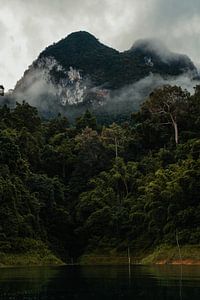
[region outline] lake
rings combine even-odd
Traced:
[[[118,299],[133,299],[147,300],[160,299],[165,300],[182,299],[195,300],[200,299],[200,266],[158,266],[154,267],[148,266],[132,266],[129,270],[128,266],[109,267],[88,267],[67,266],[63,267],[41,267],[19,268],[0,268],[0,300],[42,300],[81,299],[88,300],[93,299],[97,300]]]

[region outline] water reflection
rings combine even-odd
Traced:
[[[179,290],[180,300],[182,300],[182,286],[183,272],[183,268],[181,263],[180,268],[180,277]]]
[[[0,269],[0,299],[5,300],[28,300],[46,300],[81,299],[88,300],[93,299],[97,300],[118,299],[123,299],[160,300],[158,299],[171,300],[180,299],[182,300],[189,299],[195,300],[199,299],[200,293],[200,267],[170,266],[146,267],[147,266],[121,267],[74,267],[69,267],[44,268],[8,269]]]
[[[28,268],[0,268],[0,299],[11,299],[13,300],[18,299],[22,300],[29,299],[40,299],[39,296],[41,291],[45,291],[50,281],[55,277],[59,270],[55,268],[41,267],[32,267]]]

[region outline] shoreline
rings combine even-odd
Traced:
[[[15,254],[0,253],[0,268],[13,267],[58,266],[112,266],[110,265],[122,266],[129,265],[129,259],[126,253],[119,253],[114,250],[110,251],[106,253],[102,253],[96,249],[96,252],[84,254],[76,260],[74,264],[63,261],[53,253],[49,251],[42,253],[36,251],[32,252]],[[156,248],[145,252],[137,253],[137,255],[130,255],[130,265],[164,265],[162,266],[171,265],[187,265],[200,266],[200,245],[185,245],[181,247],[181,258],[176,246],[165,245],[161,245]]]
[[[156,262],[155,265],[175,265],[173,266],[177,265],[190,266],[200,266],[200,260],[184,259],[182,260],[176,260],[169,262],[167,260],[161,261]]]
[[[127,264],[118,264],[110,262],[111,263],[104,263],[106,262],[91,264],[92,263],[85,264],[87,263],[81,264],[82,263],[68,264],[63,262],[61,263],[41,264],[16,264],[10,265],[4,264],[0,264],[0,269],[5,269],[10,268],[8,269],[17,268],[25,268],[54,267],[68,267],[66,266],[74,267],[78,266],[79,267],[101,267],[106,266],[110,267],[115,266],[128,266],[128,262]],[[142,263],[131,263],[130,266],[182,266],[200,266],[200,261],[190,260],[184,260],[182,261],[173,261],[169,262],[165,261],[160,261],[153,263],[145,264],[141,262]]]
[[[41,254],[40,252],[22,253],[18,254],[4,253],[0,252],[0,268],[22,267],[51,266],[58,266],[65,265],[65,263],[60,259],[50,252],[44,253],[46,254]]]
[[[135,256],[131,255],[130,258],[131,265],[200,265],[200,245],[185,245],[181,247],[181,258],[179,252],[176,246],[167,245],[163,244],[151,250],[150,249],[144,252],[138,253]],[[86,255],[82,255],[79,260],[80,265],[129,265],[129,259],[126,254],[120,255],[114,251],[106,255],[98,255],[95,253]]]
[[[92,264],[93,263],[86,263],[82,264],[82,263],[69,264],[62,262],[63,263],[58,263],[42,264],[38,263],[38,264],[0,264],[0,269],[5,269],[10,268],[8,269],[17,268],[25,268],[54,267],[68,267],[66,266],[74,267],[78,266],[79,267],[101,267],[106,266],[110,267],[115,266],[128,266],[128,262],[127,264],[123,264],[119,263],[118,264],[111,262],[110,263],[104,262]],[[139,263],[131,263],[130,266],[179,266],[200,266],[200,261],[191,260],[187,260],[179,261],[175,260],[177,261],[170,261],[172,262],[164,261],[160,261],[153,263],[145,264],[141,262]]]

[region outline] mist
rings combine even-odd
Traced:
[[[142,104],[148,97],[151,92],[156,88],[162,87],[163,85],[180,86],[183,90],[187,90],[191,95],[194,94],[194,87],[200,84],[200,81],[192,79],[190,73],[181,75],[176,77],[172,77],[164,78],[157,74],[152,74],[130,85],[124,87],[118,90],[111,93],[110,97],[107,101],[103,107],[94,110],[95,112],[103,114],[111,114],[117,117],[121,115],[125,115],[130,116],[131,113],[139,110]]]
[[[13,97],[19,102],[26,101],[33,106],[37,107],[42,116],[51,117],[55,116],[59,113],[68,117],[72,121],[83,113],[87,109],[91,110],[96,115],[110,115],[117,119],[119,115],[124,115],[128,118],[132,112],[139,110],[140,106],[146,99],[151,92],[156,88],[167,84],[180,86],[188,91],[192,94],[194,93],[194,87],[199,84],[199,80],[192,79],[191,74],[187,73],[176,77],[170,77],[164,78],[157,74],[150,73],[148,76],[132,84],[123,87],[117,90],[104,90],[102,86],[94,86],[89,78],[81,75],[79,71],[71,67],[66,71],[58,64],[54,58],[50,58],[43,60],[39,60],[36,65],[33,64],[23,78],[22,84],[19,82]],[[62,75],[58,81],[52,81],[51,71],[57,72]],[[105,95],[97,97],[102,91]]]
[[[153,53],[154,54],[158,56],[161,61],[165,63],[169,63],[172,61],[177,59],[180,54],[173,52],[168,48],[162,40],[154,38],[150,38],[152,39],[140,39],[135,42],[131,48],[131,51],[135,51],[138,49],[142,50],[141,49],[145,52]]]

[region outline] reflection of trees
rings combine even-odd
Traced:
[[[14,300],[59,300],[63,299],[98,300],[122,299],[131,300],[137,299],[142,300],[158,300],[163,299],[167,300],[188,299],[196,300],[199,299],[199,275],[200,269],[197,267],[187,267],[183,266],[183,281],[180,275],[180,266],[160,266],[156,267],[142,266],[131,266],[131,278],[129,278],[129,273],[128,266],[104,267],[98,267],[96,266],[88,267],[68,266],[59,268],[48,268],[2,269],[0,275],[0,299],[5,300],[11,299]],[[181,294],[179,294],[180,280],[183,285],[181,290]]]
[[[31,296],[35,296],[34,297],[34,300],[41,298],[36,298],[36,295],[40,296],[39,295],[44,288],[52,281],[59,271],[59,268],[37,267],[32,267],[28,268],[2,268],[0,271],[0,299],[14,299],[12,300],[19,299],[21,300],[26,299],[33,299]]]
[[[173,291],[170,299],[181,299],[179,300],[186,299],[199,299],[199,288],[200,284],[199,282],[200,268],[197,266],[186,266],[182,265],[172,266],[153,266],[147,268],[151,276],[155,278],[160,286],[168,289],[168,294]]]
[[[97,297],[87,299],[105,299],[103,300],[112,299],[121,299],[132,300],[136,299],[147,300],[163,299],[167,300],[188,299],[196,300],[199,299],[199,279],[200,269],[197,267],[188,267],[182,266],[183,270],[181,276],[180,266],[131,266],[131,278],[129,281],[129,276],[128,267],[120,266],[122,267],[96,267],[98,268],[91,267],[81,268],[81,278],[84,278],[85,282],[85,286],[88,290],[88,296],[96,293]],[[180,292],[180,279],[181,281],[181,295]]]
[[[168,282],[168,280],[174,280],[178,282],[178,281],[180,278],[180,273],[181,275],[180,269],[180,265],[162,265],[160,266],[151,266],[145,267],[149,274],[150,274],[155,278],[159,278],[163,283],[163,284]],[[200,269],[198,266],[194,266],[190,265],[191,266],[182,265],[182,273],[183,279],[189,282],[191,280],[195,282],[195,281],[199,284]]]

